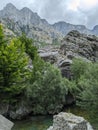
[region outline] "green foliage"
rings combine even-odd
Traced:
[[[33,40],[28,38],[27,38],[25,34],[23,34],[20,38],[19,36],[19,40],[23,43],[21,44],[24,44],[25,48],[25,52],[29,55],[33,62],[35,56],[37,55],[37,49],[33,44]]]
[[[48,63],[44,63],[44,64],[42,67],[37,70],[35,75],[38,75],[34,77],[36,77],[36,79],[33,79],[33,83],[27,88],[26,93],[27,97],[32,100],[33,110],[33,112],[38,114],[41,113],[39,114],[53,113],[58,112],[63,106],[65,102],[65,94],[67,94],[67,87],[66,87],[64,79],[63,79],[59,70]],[[38,64],[37,65],[38,67]]]
[[[81,75],[83,75],[87,68],[87,62],[86,62],[81,59],[74,59],[71,67],[72,73],[74,74],[74,78],[73,76],[74,80],[78,81],[78,79],[79,79]]]
[[[25,67],[27,66],[28,60],[28,59],[25,53],[24,52],[24,47],[22,46],[20,41],[16,39],[13,39],[8,45],[7,43],[4,49],[2,47],[0,50],[0,71],[1,69],[0,73],[2,76],[2,81],[0,81],[0,83],[4,86],[8,86],[8,87],[13,84],[13,83],[18,82],[24,77],[26,69]]]
[[[11,91],[13,85],[19,83],[24,82],[28,76],[28,74],[29,76],[27,67],[28,65],[28,58],[25,52],[25,49],[23,44],[17,39],[16,38],[11,40],[10,42],[6,42],[8,41],[6,40],[5,39],[3,32],[2,26],[0,26],[0,92],[3,93],[1,92],[6,92]],[[19,90],[18,88],[17,90]]]
[[[82,61],[78,59],[77,58],[77,62],[75,59],[72,66],[74,77],[75,75],[75,79],[77,88],[79,88],[79,90],[77,98],[77,105],[78,105],[90,112],[92,115],[92,112],[94,116],[98,114],[98,63],[88,63],[84,61]]]
[[[98,63],[93,63],[95,64],[89,64],[88,67],[87,71],[85,73],[81,78],[79,82],[79,84],[83,89],[83,90],[79,95],[79,97],[80,101],[79,99],[78,105],[82,106],[83,107],[91,112],[96,115],[97,113],[98,115]]]

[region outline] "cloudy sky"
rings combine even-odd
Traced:
[[[0,0],[0,9],[1,9],[8,3],[12,3],[19,9],[21,9],[23,7],[28,7],[33,11],[38,13],[41,17],[41,18],[45,18],[49,23],[52,23],[60,21],[65,21],[69,23],[76,24],[80,24],[85,25],[89,28],[93,28],[96,25],[98,25],[98,0]]]

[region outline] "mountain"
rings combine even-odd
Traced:
[[[69,32],[73,30],[76,30],[80,32],[81,33],[91,34],[91,30],[87,29],[84,25],[74,25],[64,22],[61,21],[61,22],[56,23],[52,25],[54,29],[55,29],[65,35]]]
[[[20,10],[16,8],[13,4],[9,3],[0,11],[0,21],[7,29],[8,30],[16,36],[22,34],[23,32],[26,33],[27,36],[34,39],[36,41],[42,43],[42,42],[49,43],[59,43],[63,38],[66,34],[72,30],[76,30],[82,33],[90,34],[94,34],[97,35],[98,33],[98,26],[94,27],[94,29],[92,30],[87,29],[84,25],[75,25],[64,22],[59,22],[52,25],[48,23],[45,19],[40,18],[37,13],[32,12],[29,8],[25,7]]]
[[[36,40],[37,41],[49,43],[50,43],[54,42],[52,41],[56,39],[59,41],[61,40],[63,36],[60,32],[56,31],[55,30],[45,19],[41,19],[37,14],[37,13],[32,12],[29,8],[25,7],[23,9],[19,10],[12,4],[10,3],[5,6],[7,7],[4,7],[4,9],[0,11],[0,19],[1,23],[2,23],[9,29],[15,33],[15,35],[19,35],[23,32],[26,33],[27,36]]]
[[[98,25],[96,25],[93,29],[93,31],[92,29],[93,34],[98,35]]]

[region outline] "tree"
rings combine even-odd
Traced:
[[[94,118],[97,114],[98,116],[98,63],[86,62],[82,60],[78,59],[76,60],[74,60],[71,69],[72,67],[72,71],[74,75],[74,80],[76,83],[76,88],[78,88],[78,93],[76,94],[77,96],[77,105],[81,107],[82,108],[84,108],[87,112],[88,110],[91,115],[93,114]]]
[[[71,66],[71,70],[73,74],[73,78],[77,83],[78,81],[78,80],[81,76],[82,75],[84,74],[88,66],[86,65],[88,65],[87,62],[81,59],[74,59],[72,65]]]
[[[28,77],[28,72],[27,68],[28,64],[28,58],[25,52],[25,49],[23,44],[19,40],[15,38],[13,39],[9,42],[6,41],[4,35],[3,30],[1,25],[0,28],[0,84],[3,91],[7,91],[10,90],[14,83],[15,84],[21,82],[23,82],[26,78],[27,75]]]
[[[37,54],[37,49],[33,44],[34,41],[32,39],[28,38],[27,38],[25,34],[22,34],[21,38],[20,36],[19,39],[22,43],[23,45],[24,43],[25,51],[30,57],[33,62],[34,58]]]
[[[48,63],[44,63],[44,65],[39,67],[42,67],[36,71],[35,75],[36,79],[34,78],[33,77],[33,82],[30,84],[28,88],[26,86],[26,94],[30,101],[31,99],[32,103],[32,108],[34,113],[41,114],[45,114],[49,113],[52,114],[60,111],[65,103],[65,96],[67,93],[67,87],[65,83],[63,78],[62,77],[60,72],[57,68],[53,66]],[[40,63],[39,61],[39,64],[40,65],[43,65],[41,64]],[[37,65],[38,67],[38,62]]]
[[[79,83],[79,87],[80,85],[83,89],[79,95],[78,96],[78,102],[77,102],[80,107],[81,105],[81,107],[86,109],[87,110],[91,113],[93,113],[94,116],[98,114],[98,63],[90,63],[92,64],[88,64],[88,68],[85,72],[84,75],[82,75],[80,79],[78,85]]]

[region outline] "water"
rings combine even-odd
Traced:
[[[35,117],[31,117],[27,119],[20,121],[14,121],[15,124],[12,130],[46,130],[48,127],[52,125],[52,119],[53,121],[52,116],[33,116]]]
[[[52,125],[53,118],[51,117],[53,116],[33,116],[25,120],[20,121],[16,121],[14,122],[15,124],[14,128],[11,130],[47,130],[48,127]],[[72,107],[70,108],[68,108],[64,110],[66,112],[70,112],[76,115],[81,116],[88,120],[94,128],[94,130],[98,130],[98,119],[97,121],[93,119],[90,119],[90,118],[89,114],[85,111],[81,110],[80,108]]]

